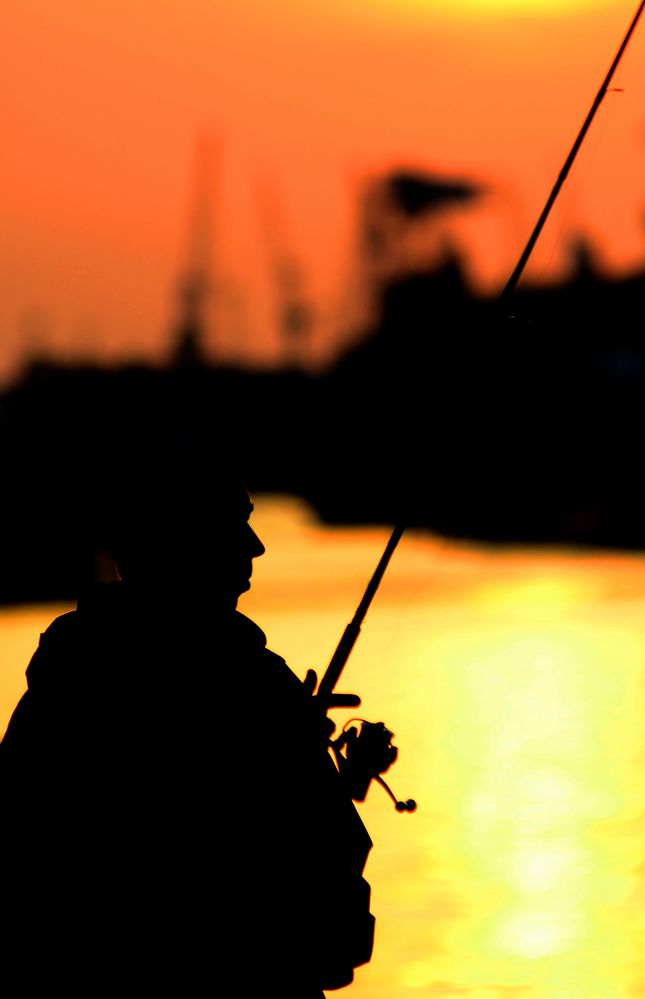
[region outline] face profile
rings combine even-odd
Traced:
[[[253,560],[266,552],[264,546],[250,523],[253,506],[246,490],[243,486],[240,491],[240,499],[239,506],[233,506],[227,514],[221,525],[214,525],[205,533],[205,549],[210,565],[202,565],[203,554],[199,560],[199,565],[188,567],[187,572],[199,578],[203,569],[209,581],[205,588],[219,594],[229,602],[236,599],[250,589],[253,569]]]
[[[200,452],[193,446],[173,447],[143,454],[139,462],[125,470],[118,476],[105,504],[107,531],[106,545],[116,563],[122,581],[138,591],[167,596],[180,602],[207,602],[234,607],[240,595],[250,589],[254,560],[266,550],[249,522],[254,507],[239,473],[212,454]]]

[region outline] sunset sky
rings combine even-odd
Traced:
[[[90,4],[76,0],[5,0],[2,15],[3,152],[0,161],[0,379],[7,380],[26,350],[96,359],[163,358],[170,342],[178,274],[187,258],[196,145],[206,135],[217,149],[213,171],[213,256],[227,322],[213,329],[211,348],[221,356],[272,361],[280,355],[266,245],[275,238],[300,261],[316,316],[315,356],[332,356],[347,335],[345,305],[356,289],[356,194],[368,176],[400,166],[476,179],[488,186],[489,195],[453,222],[474,279],[490,290],[501,287],[512,270],[637,7],[633,0],[209,0],[95,0]],[[645,25],[642,21],[607,97],[531,263],[532,276],[548,281],[557,275],[568,234],[582,229],[594,237],[605,262],[612,267],[633,268],[645,257]],[[271,226],[262,211],[262,192],[271,191],[274,208]]]

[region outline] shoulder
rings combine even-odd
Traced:
[[[266,635],[259,626],[249,618],[240,612],[236,610],[231,619],[231,625],[234,632],[244,642],[257,649],[266,649],[267,640]]]
[[[78,611],[71,611],[56,617],[40,636],[38,645],[26,670],[27,683],[29,688],[42,682],[49,671],[50,664],[56,661],[64,662],[70,660],[78,649],[80,642],[81,627]]]
[[[72,610],[61,615],[55,618],[41,634],[39,641],[39,647],[48,647],[66,643],[77,637],[79,626],[79,615],[77,610]]]
[[[267,638],[265,633],[251,620],[236,610],[235,615],[234,628],[239,636],[243,636],[242,643],[251,657],[256,657],[262,680],[261,685],[265,690],[272,690],[279,696],[285,698],[292,703],[295,698],[296,704],[303,705],[307,699],[302,682],[293,671],[284,658],[267,647]]]
[[[76,675],[77,671],[74,664],[80,659],[74,650],[79,647],[78,634],[79,630],[76,612],[72,611],[57,617],[40,636],[39,642],[26,669],[27,689],[22,695],[11,716],[2,741],[2,760],[4,766],[10,754],[23,752],[25,740],[33,740],[34,746],[40,745],[38,736],[33,733],[42,731],[43,719],[50,713],[43,713],[43,706],[52,700],[59,706],[58,692],[68,690],[70,686],[70,678]]]

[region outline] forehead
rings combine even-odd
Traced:
[[[244,491],[240,496],[237,508],[240,515],[246,520],[248,520],[254,508],[253,504],[248,493],[245,489]]]
[[[138,477],[136,481],[128,483],[122,493],[122,505],[133,510],[157,512],[164,518],[179,519],[188,527],[193,523],[202,522],[206,519],[224,521],[248,519],[253,509],[249,493],[245,485],[240,479],[211,472],[207,467],[193,468],[162,467],[147,475]]]
[[[248,520],[253,510],[253,504],[245,486],[240,483],[220,483],[212,483],[198,495],[193,493],[194,512],[203,514],[209,512],[214,516],[226,519],[232,518]],[[189,499],[188,503],[189,509],[191,504]]]

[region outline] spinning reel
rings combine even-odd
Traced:
[[[347,782],[354,800],[361,801],[365,799],[371,781],[374,780],[381,785],[392,800],[398,812],[415,812],[417,805],[414,799],[398,800],[381,775],[394,763],[398,755],[398,748],[392,745],[393,733],[381,722],[372,723],[363,719],[353,718],[346,723],[337,739],[330,742],[339,770]],[[356,727],[355,722],[360,723],[360,728]]]

